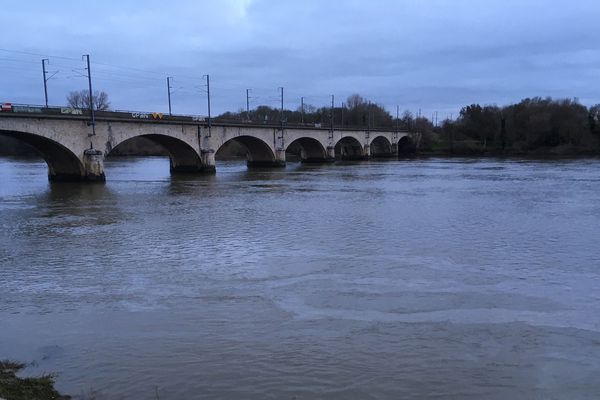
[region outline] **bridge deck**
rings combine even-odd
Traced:
[[[174,123],[186,125],[195,125],[208,126],[208,120],[205,116],[183,115],[171,115],[155,112],[117,111],[95,111],[95,119],[99,121],[111,121],[145,123]],[[18,117],[55,119],[90,120],[90,110],[66,107],[49,107],[26,105],[11,105],[9,109],[1,109],[0,117]],[[262,128],[281,128],[281,122],[265,122],[230,120],[226,120],[218,118],[211,118],[211,126]],[[331,124],[301,124],[284,122],[284,127],[288,129],[295,129],[318,130],[326,132],[331,131]],[[359,132],[369,131],[376,132],[389,132],[391,128],[376,128],[334,125],[333,129],[340,129]]]

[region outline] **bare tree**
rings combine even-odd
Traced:
[[[67,97],[67,101],[69,106],[75,108],[90,108],[89,99],[89,90],[82,90],[80,91],[71,91]],[[92,97],[93,105],[95,110],[101,111],[105,111],[109,109],[110,103],[108,98],[108,94],[103,91],[101,92],[95,91]]]
[[[366,100],[361,96],[358,94],[351,94],[347,99],[347,105],[350,110],[355,109],[366,104]]]
[[[405,110],[402,115],[400,120],[401,126],[403,130],[410,131],[412,132],[415,128],[415,119],[413,115],[410,110]]]

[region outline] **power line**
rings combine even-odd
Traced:
[[[49,57],[54,58],[69,59],[67,60],[80,61],[79,59],[69,57],[59,56],[55,55],[43,54],[29,52],[13,50],[0,48],[0,51],[11,53],[28,55],[40,57],[44,57],[49,58]]]
[[[16,59],[10,58],[6,58],[0,57],[0,61],[4,61],[17,62],[22,63],[33,64],[37,63],[37,61],[31,60]]]
[[[125,66],[102,62],[95,61],[94,64],[95,65],[133,71],[141,73],[165,76],[168,74],[164,71],[156,71],[148,70],[132,67]],[[0,48],[0,51],[16,54],[20,54],[39,57],[50,58],[56,58],[66,60],[81,62],[81,60],[76,58],[55,55],[30,52]],[[204,77],[188,75],[184,74],[174,74],[174,76],[200,81],[205,79]],[[38,63],[40,60],[22,60],[25,62]]]
[[[207,76],[201,77],[186,73],[191,71],[191,64],[179,67],[184,73],[178,74],[173,71],[166,73],[160,71],[101,62],[94,62],[94,82],[100,82],[120,84],[128,88],[145,89],[153,90],[160,87],[164,87],[164,76],[174,77],[180,86],[176,89],[170,90],[171,94],[177,92],[186,98],[202,93],[208,94],[209,88],[201,83]],[[22,84],[25,75],[28,80],[30,75],[39,73],[39,57],[50,61],[57,72],[45,71],[44,76],[45,82],[50,79],[55,79],[61,82],[61,87],[66,87],[65,81],[77,81],[81,78],[86,78],[85,69],[77,69],[81,64],[81,60],[73,57],[45,54],[33,52],[0,48],[0,70],[9,72],[9,78]],[[286,88],[286,98],[283,102],[280,97],[276,97],[274,86],[260,87],[252,86],[252,98],[247,91],[246,106],[246,112],[250,107],[250,99],[255,106],[259,102],[265,105],[274,107],[276,103],[281,101],[281,108],[297,109],[299,105],[301,109],[310,104],[314,104],[319,108],[329,108],[327,102],[329,95],[323,94],[306,95],[300,88]],[[247,87],[248,83],[240,82],[240,77],[229,77],[230,83],[220,81],[212,87],[224,97],[228,97],[235,92],[238,98],[242,87]],[[437,118],[432,118],[437,124]],[[18,75],[11,72],[17,71]]]

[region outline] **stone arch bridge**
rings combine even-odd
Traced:
[[[215,172],[215,153],[226,143],[234,139],[247,148],[248,167],[269,167],[284,166],[286,161],[286,150],[294,150],[304,162],[329,162],[338,159],[355,160],[373,157],[392,157],[398,155],[398,148],[411,139],[406,132],[373,130],[335,129],[301,126],[247,124],[239,122],[230,124],[214,123],[210,126],[202,118],[163,116],[159,114],[99,112],[94,124],[95,134],[87,116],[80,110],[63,109],[61,114],[52,114],[43,109],[39,113],[23,112],[0,112],[0,135],[11,137],[25,142],[40,152],[48,166],[49,180],[104,181],[104,160],[118,144],[139,137],[144,137],[162,145],[169,153],[171,173]]]

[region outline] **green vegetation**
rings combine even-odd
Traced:
[[[600,104],[587,108],[576,100],[565,99],[555,100],[548,98],[525,99],[518,103],[502,107],[473,104],[462,109],[456,121],[444,121],[441,127],[432,132],[437,133],[438,147],[451,153],[498,154],[543,154],[566,155],[588,155],[600,153]]]
[[[54,382],[52,375],[45,375],[33,378],[20,378],[15,375],[18,371],[25,367],[24,364],[8,361],[0,361],[0,398],[8,400],[68,400],[72,398],[60,394],[53,388]]]

